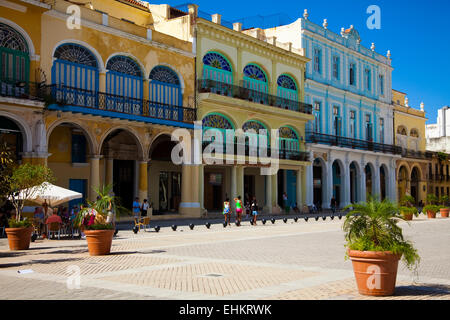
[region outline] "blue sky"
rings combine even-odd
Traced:
[[[328,29],[340,34],[341,27],[348,27],[352,24],[359,32],[364,46],[369,47],[373,41],[376,46],[376,51],[384,55],[390,49],[392,54],[393,76],[393,88],[408,94],[409,104],[417,109],[423,100],[429,124],[436,122],[437,110],[445,105],[450,105],[450,34],[447,29],[450,12],[450,0],[430,0],[426,1],[412,0],[323,0],[319,1],[271,0],[246,1],[240,0],[215,1],[205,0],[191,1],[199,6],[199,10],[209,13],[221,13],[223,20],[234,22],[241,18],[259,15],[266,16],[278,13],[282,13],[293,21],[302,15],[304,8],[308,9],[310,20],[321,25],[324,18],[328,19]],[[381,30],[369,30],[365,24],[369,16],[365,11],[369,5],[378,5],[381,10]],[[181,0],[160,2],[175,6],[189,2]]]

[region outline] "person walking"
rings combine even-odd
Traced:
[[[283,202],[286,214],[289,214],[289,210],[290,210],[288,202],[288,197],[286,192],[283,192],[282,198],[283,196]]]
[[[243,208],[243,204],[241,198],[241,196],[239,196],[233,200],[236,202],[236,212],[237,220],[239,223],[239,224],[241,223]]]
[[[230,221],[231,211],[230,201],[229,198],[225,198],[227,199],[224,202],[223,213],[225,221],[224,222],[228,225],[230,225]]]
[[[255,196],[254,195],[251,205],[251,210],[253,218],[253,225],[257,226],[256,225],[257,218],[258,212],[258,204]]]
[[[142,216],[147,216],[148,212],[149,204],[147,200],[148,199],[144,199],[142,204],[141,211]]]
[[[132,205],[133,207],[133,211],[134,217],[137,222],[140,220],[141,206],[139,201],[139,197],[136,197]]]

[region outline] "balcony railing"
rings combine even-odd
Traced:
[[[221,95],[249,101],[282,109],[290,110],[308,114],[312,114],[312,105],[297,101],[287,99],[277,96],[243,87],[245,82],[241,81],[241,86],[239,86],[207,79],[201,79],[197,81],[199,94],[209,92]]]
[[[324,134],[310,131],[306,131],[306,142],[310,143],[314,143],[323,144],[341,147],[378,152],[389,153],[398,155],[402,154],[402,148],[398,146],[385,144],[376,143],[370,141],[360,140],[332,135]]]
[[[12,80],[4,79],[0,79],[0,96],[5,97],[21,99],[36,100],[43,100],[43,96],[46,89],[46,85],[41,83],[28,82]]]
[[[285,149],[279,149],[279,159],[284,160],[305,161],[309,161],[309,152],[289,150]],[[255,155],[254,153],[250,154],[250,148],[248,144],[240,144],[235,142],[233,145],[233,151],[235,156],[244,148],[245,156],[256,156],[256,155],[264,157],[271,157],[271,148],[264,149],[266,148],[258,148]],[[210,141],[205,141],[201,144],[203,145],[203,151],[209,144],[213,143]],[[224,155],[227,151],[227,147],[224,142],[222,149]]]
[[[428,151],[424,152],[420,151],[416,151],[408,149],[403,148],[402,151],[402,157],[412,158],[421,159],[432,159],[433,155],[433,153]]]
[[[104,93],[58,85],[52,85],[48,87],[47,92],[53,100],[52,102],[60,105],[71,106],[75,106],[108,112],[112,112],[120,118],[122,114],[174,121],[188,123],[193,123],[196,119],[196,110],[193,108],[188,108],[180,106],[166,104],[140,99]]]

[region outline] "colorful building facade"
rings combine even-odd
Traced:
[[[306,102],[312,104],[315,118],[310,124],[307,131],[307,141],[313,163],[308,176],[308,185],[315,186],[308,189],[308,205],[313,203],[324,208],[329,208],[331,200],[334,196],[340,207],[356,202],[365,201],[368,194],[396,201],[396,185],[395,178],[396,162],[400,157],[401,150],[395,146],[392,135],[393,125],[393,112],[391,104],[391,78],[392,70],[390,52],[386,57],[376,53],[374,43],[370,49],[363,47],[358,33],[352,26],[348,29],[342,28],[341,33],[337,34],[328,29],[327,19],[321,26],[310,21],[306,9],[303,17],[289,25],[280,26],[262,31],[265,37],[275,37],[281,41],[290,42],[292,47],[304,50],[306,56],[311,60],[306,67],[305,96]]]
[[[123,207],[130,208],[135,195],[152,203],[155,214],[177,212],[187,216],[200,214],[182,204],[196,202],[190,198],[197,196],[181,190],[189,190],[193,168],[180,165],[176,166],[170,161],[171,133],[176,128],[193,129],[193,123],[196,119],[194,100],[195,72],[195,57],[191,42],[183,41],[151,29],[153,14],[148,3],[137,1],[113,1],[95,0],[82,6],[63,0],[50,2],[44,1],[2,1],[0,18],[2,72],[1,81],[0,114],[3,134],[17,152],[18,161],[47,164],[54,172],[58,185],[83,193],[85,199],[96,199],[95,187],[105,184],[114,184],[114,194],[121,198]]]

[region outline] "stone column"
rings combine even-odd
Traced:
[[[266,175],[265,178],[265,202],[264,211],[268,213],[272,213],[272,179],[270,175]]]
[[[272,206],[273,208],[277,208],[276,210],[278,213],[278,176],[279,175],[275,174],[271,176],[270,176],[272,180],[271,182],[272,192]],[[273,209],[272,210],[273,212]]]
[[[100,169],[99,171],[100,163],[99,165],[100,159],[100,155],[92,155],[90,159],[90,174],[89,187],[90,193],[89,191],[90,196],[89,197],[91,201],[95,201],[97,197],[97,192],[96,194],[95,189],[99,188],[100,184]]]
[[[104,71],[100,71],[99,74],[99,92],[106,92],[106,72]]]
[[[387,174],[388,179],[387,180],[388,185],[387,187],[388,193],[387,197],[393,202],[397,202],[397,192],[396,173],[396,166],[391,164],[389,168],[389,172]]]
[[[304,171],[302,168],[298,168],[296,172],[296,198],[297,206],[300,210],[303,208],[304,200],[305,194],[304,196],[303,179],[304,181],[303,177],[305,176]]]
[[[200,165],[199,168],[199,191],[200,207],[203,211],[204,207],[204,165]]]
[[[342,200],[341,204],[341,208],[342,208],[350,204],[350,192],[351,194],[350,185],[350,168],[348,163],[346,163],[342,177],[342,185],[344,197]]]
[[[364,202],[367,200],[366,193],[366,182],[365,165],[362,161],[361,163],[361,168],[359,177],[360,185],[360,189],[358,202]]]
[[[304,185],[304,189],[306,192],[306,205],[310,207],[313,203],[314,197],[314,191],[313,170],[313,165],[311,164],[306,167],[306,174],[303,175],[304,180],[303,185]]]
[[[147,172],[148,174],[147,167],[147,161],[142,161],[140,162],[139,163],[139,180],[138,195],[141,202],[145,199],[149,200],[148,199],[148,177]]]
[[[244,202],[244,167],[242,166],[238,166],[236,172],[236,177],[237,181],[236,186],[236,190],[237,196],[241,196],[241,198]]]
[[[235,208],[235,203],[233,200],[236,196],[237,198],[237,166],[233,165],[231,168],[231,183],[230,200],[231,206],[234,210]]]
[[[333,170],[332,166],[333,162],[330,158],[326,163],[326,168],[325,172],[322,172],[322,175],[325,175],[325,179],[322,179],[324,183],[323,188],[325,188],[325,192],[324,193],[325,195],[322,201],[322,208],[325,209],[329,209],[333,192]]]
[[[377,164],[374,171],[373,178],[374,179],[372,189],[373,187],[373,196],[380,200],[381,200],[381,193],[380,174],[380,169],[378,164]]]

